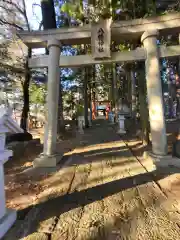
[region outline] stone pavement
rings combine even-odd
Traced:
[[[110,240],[171,240],[180,239],[180,215],[174,204],[161,190],[159,186],[153,179],[164,178],[170,173],[163,174],[159,174],[159,170],[155,169],[148,173],[143,166],[132,154],[127,146],[116,133],[113,127],[109,125],[106,121],[99,120],[92,128],[87,130],[83,136],[79,136],[79,147],[73,150],[64,166],[59,170],[54,173],[48,181],[49,188],[47,192],[42,193],[40,198],[31,210],[25,209],[28,214],[23,218],[19,218],[13,228],[9,231],[4,240],[14,240],[18,239],[33,240],[93,240],[97,239]]]

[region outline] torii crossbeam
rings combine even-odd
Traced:
[[[112,23],[108,20],[103,20],[95,25],[87,25],[83,27],[55,29],[42,31],[24,32],[18,32],[17,34],[27,46],[32,48],[45,47],[49,48],[49,55],[29,59],[29,67],[48,67],[48,75],[47,120],[45,129],[44,148],[43,155],[34,161],[34,166],[55,166],[60,159],[56,153],[57,123],[57,118],[59,87],[59,67],[73,67],[97,64],[97,63],[106,64],[104,63],[121,62],[145,61],[146,71],[146,77],[150,125],[151,129],[152,147],[152,152],[157,164],[161,164],[161,160],[167,155],[167,144],[165,120],[164,113],[159,58],[180,56],[180,46],[159,46],[157,43],[158,35],[175,34],[180,33],[180,13],[172,14],[144,19],[138,19],[126,21],[121,21]],[[76,45],[81,44],[91,43],[92,51],[91,55],[69,56],[60,56],[60,49],[62,45]],[[110,53],[110,48],[111,40],[115,40],[117,44],[126,40],[130,42],[140,40],[140,37],[144,48],[138,48],[134,50],[114,53]],[[101,27],[103,29],[102,33],[104,39],[101,42],[104,46],[99,46],[100,43],[98,34]],[[166,164],[172,163],[166,159]]]

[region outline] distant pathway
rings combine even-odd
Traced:
[[[175,240],[180,239],[179,216],[174,217],[177,210],[173,208],[172,204],[162,192],[158,186],[152,179],[156,172],[148,173],[136,158],[131,153],[125,144],[116,133],[114,129],[104,121],[99,120],[94,127],[86,131],[85,136],[79,136],[80,146],[74,150],[66,165],[52,176],[50,182],[53,187],[48,196],[42,196],[42,200],[34,208],[30,210],[25,220],[19,220],[11,231],[7,235],[5,239],[12,240],[18,239],[33,240],[116,240]]]

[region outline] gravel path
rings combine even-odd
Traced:
[[[99,121],[93,128],[88,130],[80,139],[79,147],[75,149],[66,165],[53,176],[52,183],[53,189],[34,206],[29,212],[25,219],[17,221],[14,227],[6,236],[5,240],[15,239],[36,240],[44,239],[51,240],[135,240],[175,240],[180,239],[179,217],[173,218],[173,213],[177,213],[177,209],[173,208],[173,203],[165,196],[158,186],[153,180],[157,172],[148,173],[138,160],[134,157],[126,145],[115,132],[114,129],[105,122]]]

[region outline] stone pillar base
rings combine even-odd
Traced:
[[[42,154],[33,161],[33,167],[56,167],[59,161],[62,159],[63,155],[64,154],[57,153],[59,154],[50,155],[50,156]]]
[[[0,220],[0,240],[3,237],[12,226],[16,220],[17,216],[16,211],[11,209],[6,209],[6,213]]]
[[[85,125],[84,116],[79,116],[78,119],[78,131],[80,134],[84,134],[84,129],[83,128]]]
[[[180,168],[180,159],[175,157],[173,157],[170,155],[163,156],[159,155],[156,155],[151,152],[144,152],[143,157],[145,159],[153,162],[156,167],[167,167],[172,166]]]
[[[123,135],[126,134],[126,131],[122,129],[118,129],[117,134]]]
[[[89,120],[89,127],[92,127],[92,121]]]
[[[124,115],[119,115],[118,118],[119,129],[118,129],[117,133],[122,135],[125,134],[126,134],[125,126],[124,123],[125,119]]]
[[[92,127],[92,121],[90,116],[88,116],[88,121],[89,127]]]
[[[82,129],[78,129],[78,133],[80,134],[84,134],[84,130]]]

